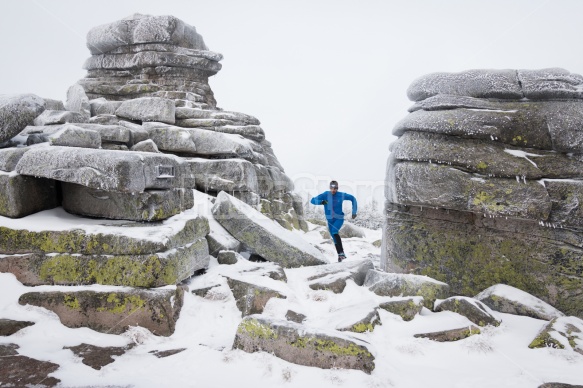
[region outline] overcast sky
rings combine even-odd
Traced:
[[[370,193],[361,188],[368,185],[380,194],[393,125],[406,115],[411,102],[406,98],[406,89],[413,80],[424,74],[441,71],[455,72],[471,68],[522,69],[561,67],[583,75],[583,0],[471,0],[343,1],[339,0],[249,1],[236,0],[140,1],[19,0],[2,2],[0,13],[1,60],[0,65],[0,93],[34,93],[42,97],[64,99],[67,88],[85,75],[82,64],[89,55],[85,36],[92,27],[118,20],[136,12],[155,15],[173,15],[196,27],[210,50],[224,54],[223,69],[209,81],[220,108],[252,114],[261,120],[263,128],[287,174],[300,186],[310,188],[312,177],[320,182],[318,189],[324,189],[329,178],[337,179],[344,188],[359,195],[364,202]]]

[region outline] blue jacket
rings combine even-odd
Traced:
[[[315,205],[321,205],[323,200],[327,200],[328,202],[324,207],[326,217],[328,220],[335,219],[344,219],[344,214],[342,210],[342,205],[343,201],[348,200],[352,202],[352,214],[357,214],[357,202],[355,197],[350,194],[338,191],[334,196],[329,190],[317,196],[312,198],[310,202]]]

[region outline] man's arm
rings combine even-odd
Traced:
[[[312,198],[310,201],[311,204],[316,205],[323,205],[327,204],[326,195],[326,193],[324,192],[317,196]]]
[[[345,195],[345,199],[348,200],[350,200],[352,204],[352,217],[353,219],[356,218],[357,212],[357,201],[355,197],[353,195],[346,193]]]

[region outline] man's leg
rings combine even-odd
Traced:
[[[328,221],[329,230],[334,242],[334,244],[338,254],[338,262],[342,261],[345,257],[344,250],[343,251],[342,241],[339,235],[339,231],[343,224],[344,220],[342,219],[334,219]]]

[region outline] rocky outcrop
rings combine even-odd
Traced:
[[[366,275],[369,270],[374,269],[373,263],[369,259],[361,262],[355,262],[347,261],[302,269],[305,280],[311,289],[316,290],[329,290],[335,293],[342,293],[346,286],[346,281],[350,279],[360,286],[363,285]]]
[[[561,69],[537,70],[471,70],[459,73],[436,73],[419,78],[409,87],[408,95],[415,103],[409,115],[395,125],[393,133],[400,138],[392,144],[386,172],[386,197],[381,268],[387,271],[426,275],[448,283],[454,294],[472,296],[493,285],[501,283],[521,288],[569,315],[583,316],[583,297],[578,291],[583,285],[580,251],[583,246],[580,200],[582,193],[581,177],[583,138],[580,129],[583,124],[583,77]]]
[[[245,317],[238,328],[233,347],[250,353],[260,351],[268,352],[291,363],[328,369],[334,368],[357,369],[369,374],[374,370],[374,357],[363,341],[347,336],[343,336],[312,329],[296,323],[283,320],[276,320],[257,315]]]
[[[263,311],[268,301],[272,298],[286,298],[286,296],[275,290],[264,287],[233,278],[227,278],[228,285],[231,290],[236,301],[236,305],[241,312],[243,317],[254,314],[261,314]]]
[[[33,94],[23,94],[19,95],[0,95],[0,143],[7,141],[17,135],[39,115],[45,110],[45,103],[43,99]]]
[[[529,348],[543,348],[550,347],[560,349],[570,349],[583,355],[583,320],[576,317],[562,317],[554,319],[544,326],[542,329],[529,345]]]
[[[20,321],[8,319],[0,319],[0,336],[9,336],[28,326],[34,325],[34,322],[24,321]]]
[[[420,313],[423,307],[423,297],[416,296],[414,297],[395,297],[388,301],[379,304],[379,308],[400,316],[404,321],[409,321],[414,319],[416,315]]]

